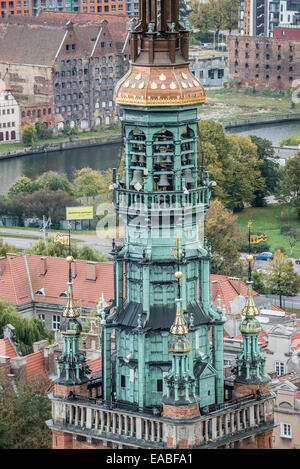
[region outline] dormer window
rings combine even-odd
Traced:
[[[37,293],[35,293],[36,295],[45,296],[45,290],[43,286],[42,288],[35,292]]]
[[[67,291],[62,292],[59,296],[59,298],[63,298],[67,297]]]

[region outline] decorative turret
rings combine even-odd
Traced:
[[[192,349],[190,342],[187,336],[189,331],[183,316],[182,305],[182,300],[180,297],[180,281],[183,272],[177,271],[174,276],[178,281],[178,297],[176,300],[177,306],[175,319],[169,331],[173,336],[169,342],[168,346],[168,350],[172,355],[172,368],[165,378],[166,388],[166,393],[163,397],[163,414],[174,419],[191,418],[199,416],[199,407],[198,402],[201,400],[195,396],[195,378],[191,366],[190,353]]]
[[[62,315],[64,318],[60,327],[60,331],[63,338],[63,352],[57,359],[57,371],[58,377],[55,381],[55,386],[54,395],[66,395],[71,391],[75,394],[87,394],[87,383],[89,379],[86,374],[89,370],[85,357],[79,350],[79,346],[80,334],[82,330],[82,326],[78,319],[79,313],[75,305],[73,295],[71,264],[74,260],[70,254],[67,258],[69,266],[69,279],[68,286],[67,303]]]
[[[256,318],[259,314],[258,310],[254,302],[252,292],[251,269],[251,263],[253,260],[253,256],[249,254],[246,259],[249,263],[249,271],[248,290],[246,303],[242,311],[243,320],[240,326],[240,330],[243,338],[243,349],[237,358],[237,375],[235,379],[234,393],[236,397],[258,391],[264,393],[268,391],[268,383],[271,379],[266,375],[265,368],[265,359],[264,354],[260,351],[258,343],[259,335],[262,329],[260,323]]]

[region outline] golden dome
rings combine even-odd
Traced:
[[[171,106],[200,104],[205,102],[205,94],[203,86],[200,82],[191,72],[187,64],[171,67],[158,67],[132,66],[125,76],[119,81],[115,89],[114,100],[120,105],[151,106]]]

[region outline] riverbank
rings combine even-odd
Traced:
[[[80,148],[91,147],[116,143],[121,143],[122,139],[121,135],[117,133],[117,135],[77,139],[71,142],[69,141],[64,141],[52,143],[38,144],[28,147],[12,150],[6,151],[2,151],[0,146],[0,159],[4,159],[23,156],[26,155],[46,153],[51,152],[55,152],[63,150],[67,150]]]
[[[293,102],[291,94],[268,89],[262,90],[254,90],[251,88],[236,88],[229,87],[216,90],[206,90],[206,101],[203,105],[200,112],[200,118],[205,120],[212,119],[222,123],[227,127],[239,125],[243,125],[269,122],[279,122],[283,120],[292,120],[300,118],[300,104]]]
[[[278,123],[291,121],[300,121],[300,113],[296,113],[294,114],[282,115],[262,117],[242,118],[230,121],[226,121],[222,122],[225,129],[241,127],[255,125],[260,125],[274,123]]]

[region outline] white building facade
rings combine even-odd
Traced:
[[[10,89],[4,82],[0,84],[0,144],[7,143],[16,142],[20,141],[20,111],[19,106],[16,100],[12,94]]]

